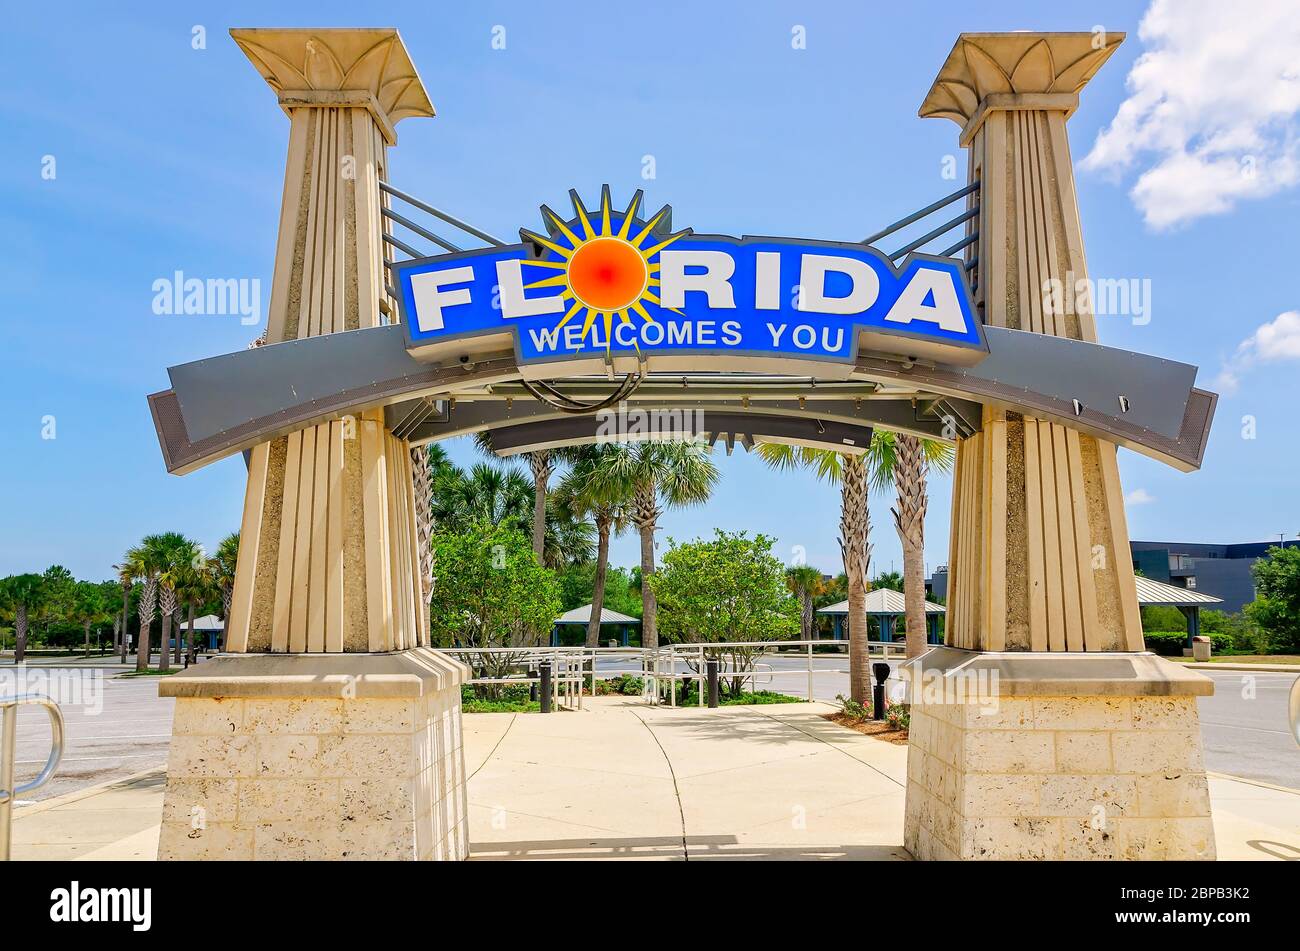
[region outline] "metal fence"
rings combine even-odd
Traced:
[[[720,678],[738,681],[754,692],[775,685],[777,678],[800,677],[803,681],[801,692],[808,701],[814,700],[817,677],[846,674],[845,667],[819,665],[817,659],[826,656],[828,650],[838,656],[847,653],[848,641],[820,640],[668,644],[657,648],[561,646],[482,648],[451,648],[444,651],[471,667],[470,685],[529,685],[531,693],[541,691],[544,667],[548,667],[552,706],[581,710],[584,696],[595,695],[597,681],[631,674],[642,679],[641,697],[646,703],[677,706],[678,684],[696,683],[696,705],[705,705],[706,660],[712,658],[720,661]],[[875,660],[902,660],[906,653],[903,643],[872,641],[867,643],[869,657]],[[803,660],[799,667],[777,666],[769,661],[776,658]],[[626,664],[610,666],[608,661],[626,658]]]

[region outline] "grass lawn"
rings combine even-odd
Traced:
[[[1218,663],[1273,664],[1300,665],[1300,655],[1280,655],[1218,655],[1211,658],[1210,663]],[[1183,661],[1190,664],[1196,663],[1188,658]]]
[[[156,668],[148,668],[143,671],[132,671],[119,675],[122,678],[146,677],[155,676],[167,676],[176,673],[184,668],[175,667],[167,670],[163,670]]]

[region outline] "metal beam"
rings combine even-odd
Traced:
[[[719,436],[725,437],[729,454],[736,440],[780,442],[851,453],[865,452],[871,441],[872,427],[811,418],[709,410],[701,413],[698,420],[687,417],[688,429],[675,437],[710,442]],[[493,448],[500,455],[506,456],[536,450],[591,443],[601,438],[599,422],[593,417],[566,417],[513,426],[493,432]],[[637,441],[635,435],[610,441]],[[642,434],[639,438],[652,438],[650,434]]]
[[[406,349],[404,327],[392,325],[299,339],[207,359],[169,369],[173,389],[149,397],[169,472],[186,472],[269,439],[332,418],[422,397],[437,399],[489,386],[517,383],[522,374],[513,354],[467,355],[444,366],[417,361]],[[1068,425],[1118,443],[1187,471],[1199,468],[1217,397],[1194,387],[1194,366],[1075,340],[988,327],[989,357],[974,367],[902,362],[869,352],[859,356],[854,369],[863,405],[888,397],[875,391],[871,381],[894,384],[919,400],[947,397],[986,404]],[[804,403],[810,407],[844,383],[842,376],[824,384],[811,380],[807,361],[791,360],[788,365],[796,386],[807,386]],[[643,398],[665,400],[670,394],[672,376],[656,377]],[[728,374],[724,386],[712,388],[710,400],[729,399],[740,375]],[[687,401],[706,395],[688,381],[679,392]],[[411,420],[411,433],[423,433],[426,423]],[[760,400],[750,399],[744,409],[760,411]],[[968,426],[973,422],[958,403],[954,406]],[[760,393],[765,383],[754,381],[754,393]],[[913,413],[912,424],[927,422]]]

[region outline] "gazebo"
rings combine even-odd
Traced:
[[[1139,606],[1168,606],[1177,607],[1186,618],[1188,635],[1187,646],[1191,648],[1192,638],[1199,634],[1199,612],[1202,607],[1222,603],[1223,599],[1193,590],[1161,582],[1141,576],[1136,576],[1136,583]]]
[[[219,641],[224,625],[223,619],[215,615],[205,615],[194,619],[194,631],[202,639],[199,643],[204,644],[207,650],[216,651],[220,646]],[[180,631],[188,633],[189,627],[188,620],[180,625]]]
[[[868,617],[876,619],[879,625],[881,641],[893,641],[897,619],[905,614],[905,599],[903,593],[891,589],[876,588],[866,593],[866,613]],[[845,620],[849,612],[847,600],[821,609],[816,613],[832,617],[834,625],[834,639],[841,640],[846,638]],[[939,643],[938,618],[946,613],[945,607],[927,600],[925,604],[927,635],[927,642],[933,644]]]
[[[561,646],[563,642],[561,635],[561,627],[578,627],[582,633],[577,642],[581,645],[585,640],[585,632],[590,620],[593,605],[589,603],[564,613],[555,619],[551,640],[551,646]],[[602,639],[607,625],[615,627],[621,646],[629,646],[631,629],[640,625],[641,620],[607,608],[602,608],[600,620]]]

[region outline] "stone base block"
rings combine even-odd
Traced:
[[[1213,692],[1212,681],[1149,654],[1100,655],[990,654],[939,648],[905,666],[911,709],[904,845],[916,859],[1068,859],[1215,859],[1215,845],[1195,697]],[[978,684],[980,670],[995,675]]]
[[[365,859],[422,860],[467,858],[469,847],[459,688],[469,671],[455,660],[426,648],[388,654],[366,655],[226,655],[160,682],[160,694],[176,697],[159,851],[159,859],[312,860]]]

